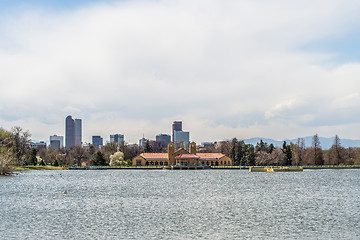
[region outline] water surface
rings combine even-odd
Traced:
[[[77,171],[32,171],[22,172],[16,176],[0,178],[0,239],[360,239],[359,225],[360,221],[360,170],[304,170],[304,172],[250,173],[244,170],[167,171],[159,170],[107,170]]]

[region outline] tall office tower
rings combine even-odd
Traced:
[[[62,136],[52,135],[54,136],[50,136],[50,145],[53,149],[57,150],[63,148],[63,136]]]
[[[75,145],[81,145],[82,143],[82,120],[80,119],[75,119]]]
[[[66,117],[65,144],[66,149],[67,148],[71,148],[77,145],[81,145],[82,137],[82,120],[80,119],[76,119],[74,120],[71,115],[70,115]]]
[[[115,143],[121,144],[124,140],[124,135],[122,134],[113,134],[115,135],[110,135],[110,143],[113,142],[117,142]]]
[[[139,140],[139,146],[141,147],[145,146],[146,142],[149,141],[149,140],[143,137],[143,138]]]
[[[175,145],[177,148],[182,147],[180,148],[188,149],[190,141],[189,140],[189,132],[179,131],[174,131],[174,141]]]
[[[92,136],[92,143],[97,149],[98,147],[103,145],[103,138],[100,136]]]
[[[182,131],[182,121],[174,121],[172,125],[172,141],[175,142],[174,133],[176,131]]]
[[[174,131],[174,142],[183,142],[187,143],[191,142],[189,140],[189,132],[179,131]]]
[[[75,121],[73,120],[71,115],[70,115],[66,117],[66,121],[65,126],[66,124],[65,135],[65,147],[67,148],[71,148],[75,146]]]
[[[171,140],[171,136],[167,134],[158,134],[160,135],[156,135],[156,142],[160,142],[162,147],[167,147]]]

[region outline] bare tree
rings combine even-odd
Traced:
[[[78,145],[71,149],[69,153],[71,157],[71,162],[80,166],[82,162],[83,162],[89,159],[89,153],[86,149],[79,145]]]
[[[279,166],[286,165],[287,161],[287,157],[286,153],[284,153],[282,149],[275,147],[270,155],[270,164],[273,165],[277,165]]]
[[[16,126],[11,129],[13,145],[13,149],[15,156],[15,160],[14,164],[19,165],[24,165],[25,163],[26,156],[29,152],[30,148],[30,139],[31,135],[29,131],[24,131],[21,127],[17,126]]]
[[[316,133],[313,137],[312,143],[312,147],[306,150],[305,157],[304,165],[323,165],[324,163],[324,159],[323,152],[321,148],[319,139],[317,134]]]
[[[304,156],[306,151],[305,146],[305,140],[302,138],[298,138],[296,144],[291,144],[292,154],[293,152],[293,158],[292,165],[302,165],[304,160]]]
[[[229,156],[230,155],[231,143],[230,141],[220,141],[216,143],[215,149],[217,149],[214,151],[219,152],[227,156]]]
[[[270,156],[271,154],[265,151],[257,151],[255,154],[255,161],[256,165],[261,166],[269,165],[270,159],[271,161],[271,156]]]
[[[334,142],[331,148],[329,149],[328,154],[328,163],[334,165],[343,164],[345,160],[344,157],[344,150],[341,146],[339,138],[337,134],[334,138]]]

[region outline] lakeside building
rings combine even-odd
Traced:
[[[50,136],[50,145],[53,149],[58,150],[62,148],[63,148],[63,136],[52,135],[54,136]]]
[[[172,141],[168,145],[168,153],[142,153],[132,159],[132,166],[169,166],[173,165],[190,166],[201,166],[199,165],[208,166],[232,166],[232,160],[228,157],[221,153],[196,153],[196,143],[190,143],[189,152],[183,148],[181,148],[175,151],[175,145]]]
[[[74,120],[71,115],[70,115],[66,117],[65,124],[65,147],[68,148],[72,148],[76,146],[77,145],[81,145],[82,139],[82,120],[80,119],[76,119]]]
[[[100,136],[92,136],[92,143],[95,147],[96,148],[100,148],[98,147],[103,146],[103,138]]]
[[[115,142],[119,144],[123,144],[122,143],[124,140],[124,135],[122,134],[112,134],[114,135],[110,135],[110,143]]]

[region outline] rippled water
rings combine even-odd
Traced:
[[[250,173],[244,170],[163,171],[159,170],[95,170],[93,171],[35,171],[21,172],[18,176],[0,178],[0,239],[360,239],[360,170],[307,170],[303,172],[259,173]],[[66,190],[68,194],[61,194]]]

